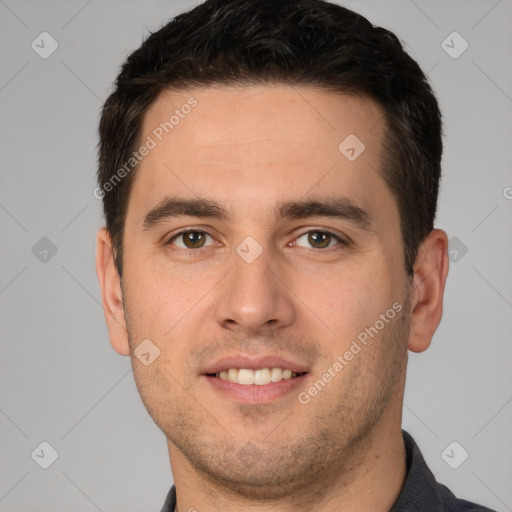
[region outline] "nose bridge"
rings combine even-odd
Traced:
[[[262,330],[275,329],[293,323],[295,315],[292,299],[288,290],[275,275],[278,270],[277,260],[272,260],[271,251],[265,249],[253,239],[247,237],[236,249],[233,255],[232,270],[228,275],[216,307],[216,320],[223,328],[234,329],[242,329],[252,333]]]

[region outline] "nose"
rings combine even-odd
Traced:
[[[223,328],[232,331],[241,331],[246,335],[269,334],[294,323],[296,314],[290,285],[286,283],[287,279],[285,273],[279,271],[279,267],[268,251],[264,250],[260,256],[250,264],[235,252],[232,271],[228,273],[218,292],[218,298],[215,313],[217,323]]]

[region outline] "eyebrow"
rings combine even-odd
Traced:
[[[370,231],[372,220],[369,212],[347,197],[343,196],[322,198],[311,198],[306,200],[279,202],[274,209],[275,220],[287,218],[300,219],[319,216],[345,220],[350,222],[360,229]],[[234,216],[231,210],[226,208],[221,204],[212,200],[201,198],[190,198],[166,197],[146,214],[143,221],[143,230],[151,230],[170,218],[181,216],[189,216],[201,218],[210,218],[225,221],[232,220]]]
[[[143,230],[149,230],[159,225],[169,218],[180,216],[188,216],[208,218],[212,218],[222,220],[229,220],[232,216],[220,204],[214,201],[206,199],[188,199],[172,197],[166,197],[147,213],[143,222]]]

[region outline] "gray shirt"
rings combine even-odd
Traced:
[[[428,467],[415,441],[406,431],[402,430],[406,453],[407,475],[401,493],[390,512],[495,512],[490,509],[455,497],[449,489],[435,480],[434,476]],[[176,501],[176,492],[174,484],[168,494],[161,512],[174,512]]]

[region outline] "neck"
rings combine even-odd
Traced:
[[[248,501],[209,479],[195,470],[177,447],[168,440],[169,453],[177,494],[177,512],[195,511],[204,512],[237,512],[241,511],[254,512],[270,511],[275,512],[291,512],[303,507],[306,503],[308,511],[317,512],[353,511],[364,512],[388,512],[397,500],[406,477],[406,462],[405,449],[400,426],[395,420],[402,417],[399,412],[394,421],[390,422],[384,418],[359,444],[339,467],[328,467],[324,473],[311,476],[311,485],[292,496],[273,501]],[[391,408],[391,414],[398,412]]]

